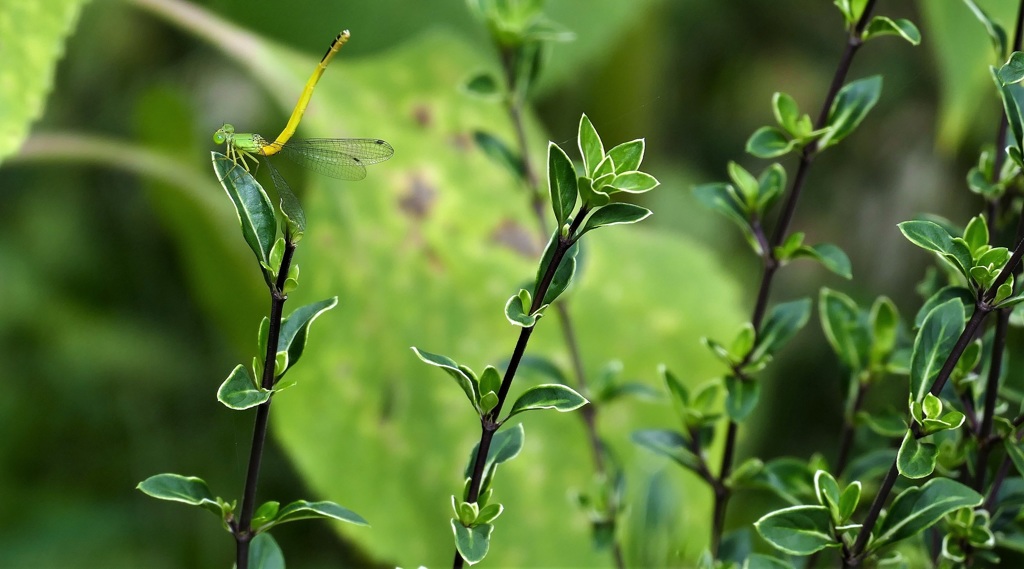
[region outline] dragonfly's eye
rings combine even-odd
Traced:
[[[219,145],[220,144],[224,144],[226,140],[226,136],[222,128],[214,133],[213,138],[214,142]]]

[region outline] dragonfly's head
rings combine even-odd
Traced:
[[[234,135],[235,131],[233,125],[225,123],[213,134],[213,139],[216,144],[223,144],[229,141]]]

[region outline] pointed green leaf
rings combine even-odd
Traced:
[[[838,507],[840,499],[840,489],[838,484],[834,477],[826,471],[822,470],[817,470],[814,477],[815,493],[820,504],[828,508],[838,515]]]
[[[829,243],[815,244],[817,245],[799,247],[794,253],[793,258],[806,257],[811,258],[819,262],[826,268],[834,273],[847,279],[852,279],[851,264],[845,252],[837,246]]]
[[[583,157],[586,173],[592,177],[596,170],[598,164],[604,159],[605,155],[603,144],[596,130],[588,117],[584,114],[581,118],[579,126],[578,143],[581,155]]]
[[[959,299],[951,299],[931,310],[926,317],[915,339],[911,362],[910,376],[911,394],[914,401],[922,401],[938,374],[945,360],[950,354],[964,326],[965,315],[962,304]]]
[[[249,374],[246,368],[240,364],[231,373],[218,389],[217,395],[218,401],[233,410],[245,410],[263,404],[271,398],[273,391],[255,387],[254,381]]]
[[[316,519],[320,518],[333,519],[358,525],[369,526],[368,522],[358,514],[333,502],[328,501],[310,502],[303,500],[297,500],[280,509],[278,515],[274,521],[274,525],[306,519]]]
[[[916,479],[927,477],[935,470],[938,453],[938,447],[934,444],[919,440],[908,430],[898,452],[897,461],[897,466],[901,475],[907,478]]]
[[[616,175],[608,184],[612,188],[618,191],[630,193],[643,193],[652,190],[660,184],[658,180],[649,174],[638,171],[627,171]]]
[[[588,402],[583,396],[567,386],[559,384],[544,384],[530,388],[517,398],[510,410],[506,420],[517,414],[525,411],[543,409],[554,409],[564,413],[580,408]]]
[[[544,295],[541,305],[549,305],[563,293],[571,283],[576,271],[577,264],[576,257],[579,251],[579,243],[575,242],[563,256],[547,290]],[[560,232],[556,230],[549,241],[538,267],[535,284],[539,285],[549,265],[553,260],[560,237]]]
[[[765,159],[769,159],[785,155],[793,150],[797,145],[797,141],[789,139],[783,131],[777,128],[765,126],[756,130],[747,141],[745,151],[750,154],[759,158]]]
[[[793,565],[787,561],[761,554],[751,554],[747,559],[746,562],[742,569],[794,569]]]
[[[446,371],[456,382],[464,392],[474,408],[479,412],[478,400],[480,395],[477,391],[478,387],[476,382],[453,360],[445,356],[431,353],[412,347],[412,349],[419,359],[426,363],[440,368]]]
[[[725,408],[726,412],[733,421],[741,422],[746,419],[756,406],[760,395],[760,382],[754,379],[744,380],[730,375],[725,378],[727,393]]]
[[[136,488],[149,496],[163,500],[180,502],[190,505],[202,507],[220,516],[221,509],[206,483],[202,479],[195,477],[188,477],[171,473],[166,473],[152,476],[139,483]]]
[[[643,158],[645,150],[645,143],[644,139],[637,139],[632,141],[620,144],[609,150],[608,154],[613,160],[616,174],[621,174],[627,172],[638,170]]]
[[[669,458],[690,470],[697,471],[701,468],[702,461],[690,449],[689,442],[678,432],[662,429],[647,429],[634,432],[631,437],[633,442],[655,453]]]
[[[485,131],[474,131],[473,138],[477,145],[491,160],[509,170],[516,179],[523,179],[525,172],[525,168],[519,155],[512,150],[500,139]]]
[[[712,183],[695,186],[693,190],[695,196],[702,205],[722,214],[735,223],[742,231],[746,240],[758,255],[763,253],[762,247],[754,234],[749,221],[745,203],[738,197],[731,185],[722,183]]]
[[[773,511],[759,519],[754,525],[760,535],[774,547],[786,553],[804,556],[812,554],[823,549],[840,545],[831,535],[831,517],[827,508],[822,506],[804,505]]]
[[[769,312],[758,335],[758,341],[751,358],[754,361],[760,360],[764,355],[773,355],[793,337],[806,323],[810,315],[811,307],[811,300],[807,298],[775,305]]]
[[[973,258],[976,258],[987,250],[989,246],[989,233],[985,217],[981,215],[977,215],[970,220],[965,228],[963,237],[968,246]]]
[[[840,522],[844,522],[852,517],[859,503],[863,486],[859,480],[853,482],[844,490],[840,496],[838,507]]]
[[[966,313],[974,308],[975,298],[972,292],[967,288],[960,286],[947,286],[940,289],[929,298],[924,303],[915,316],[914,327],[919,328],[923,325],[925,317],[936,307],[946,302],[951,299],[958,299],[964,307]]]
[[[975,507],[983,502],[983,497],[972,489],[949,478],[938,477],[929,481],[922,486],[909,488],[897,496],[885,517],[878,526],[877,536],[870,549],[875,550],[881,547],[915,535],[935,524],[948,514],[964,507]]]
[[[601,227],[612,225],[636,223],[650,216],[653,212],[643,207],[628,203],[616,202],[595,209],[586,222],[579,234],[580,236],[591,230]]]
[[[659,365],[659,372],[663,379],[672,397],[677,412],[681,415],[683,411],[689,407],[690,403],[689,391],[664,364]]]
[[[484,472],[491,470],[492,466],[508,461],[517,456],[522,449],[525,435],[522,423],[518,423],[510,427],[499,430],[493,437],[491,443],[485,463]],[[479,446],[478,442],[471,451],[464,474],[465,478],[471,477]]]
[[[252,569],[286,569],[283,553],[279,546],[269,533],[260,533],[253,538],[249,545],[249,567]]]
[[[288,370],[295,365],[303,353],[308,337],[310,325],[323,313],[337,306],[338,301],[337,296],[303,306],[293,311],[282,322],[279,337],[278,351],[288,352]]]
[[[998,58],[1002,58],[1006,56],[1007,42],[1007,35],[1003,27],[998,24],[994,21],[978,6],[974,0],[962,0],[968,7],[985,29],[992,44]]]
[[[819,312],[822,328],[829,343],[839,358],[841,363],[850,371],[858,372],[866,368],[871,338],[859,308],[851,298],[840,292],[823,287],[819,296]]]
[[[242,167],[233,163],[223,154],[211,152],[213,167],[222,186],[231,200],[240,223],[243,237],[260,262],[266,263],[277,234],[277,222],[273,207],[267,194],[251,174]]]
[[[468,94],[485,99],[495,100],[501,97],[500,81],[493,73],[486,71],[481,71],[468,76],[464,81],[462,85],[463,90]]]
[[[1022,448],[1021,443],[1016,441],[1011,438],[1004,439],[1004,446],[1008,456],[1011,460],[1018,473],[1022,476],[1024,476],[1024,448]]]
[[[457,519],[451,519],[451,524],[455,539],[457,551],[469,565],[473,565],[483,560],[487,554],[489,547],[490,536],[493,530],[493,525],[485,523],[471,528],[464,527]]]
[[[886,361],[896,345],[899,322],[899,315],[895,304],[889,299],[883,296],[876,299],[872,306],[869,318],[872,333],[871,334],[870,365],[879,366]]]
[[[564,224],[571,215],[577,202],[578,193],[576,173],[571,161],[563,150],[551,141],[548,147],[548,178],[551,203],[558,227]]]
[[[824,149],[836,144],[852,133],[875,105],[880,97],[882,86],[882,76],[874,76],[852,82],[844,86],[839,92],[829,112],[826,125],[828,129],[818,142],[818,149]]]
[[[251,524],[253,528],[257,528],[273,520],[277,515],[280,510],[280,503],[275,501],[269,501],[260,505],[253,514]]]
[[[919,31],[915,25],[909,20],[905,19],[893,19],[883,16],[874,16],[862,34],[862,40],[867,40],[875,37],[887,35],[896,35],[903,38],[912,45],[916,46],[920,44],[921,40],[921,36]]]

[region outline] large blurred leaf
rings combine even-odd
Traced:
[[[44,2],[27,2],[5,1],[0,6],[0,67],[0,162],[17,150],[27,134],[30,124],[41,115],[44,101],[51,90],[54,70],[64,51],[64,39],[74,27],[80,9],[85,0],[48,0]]]
[[[363,182],[347,184],[325,179],[303,197],[309,227],[299,252],[305,284],[292,295],[297,303],[338,294],[340,314],[311,337],[300,379],[301,386],[278,398],[273,415],[275,433],[317,496],[344,503],[374,521],[373,530],[336,528],[381,559],[404,565],[445,565],[452,559],[449,496],[461,488],[464,459],[479,434],[479,424],[460,391],[413,357],[409,345],[447,354],[476,369],[508,358],[518,332],[501,314],[506,298],[532,275],[541,243],[535,239],[531,255],[521,253],[522,236],[536,234],[526,195],[472,144],[471,132],[484,127],[507,139],[514,138],[501,107],[464,98],[455,87],[467,71],[485,65],[484,54],[444,33],[415,40],[385,55],[355,62],[340,58],[322,79],[301,130],[305,136],[368,136],[384,138],[397,148],[394,160],[374,167]],[[658,233],[618,228],[588,236],[585,267],[573,303],[584,359],[593,374],[610,355],[622,359],[628,372],[654,382],[659,361],[688,372],[687,382],[706,380],[717,370],[696,341],[703,334],[726,334],[741,318],[726,307],[736,306],[736,291],[709,254],[694,244]],[[488,560],[498,566],[597,566],[611,563],[610,555],[592,550],[589,521],[565,499],[569,490],[587,485],[592,474],[585,433],[578,416],[551,413],[529,418],[523,455],[502,468],[495,483],[496,496],[507,508],[497,524]],[[291,105],[316,57],[291,55],[242,38],[246,51],[237,53],[264,78],[282,105]],[[674,423],[670,407],[636,409],[623,404],[602,415],[613,447],[627,459],[635,452],[626,437],[633,429]],[[702,511],[708,500],[695,488],[686,541],[676,547],[695,555],[707,540]],[[550,354],[566,364],[556,320],[542,322],[532,340],[531,351]],[[530,128],[536,160],[543,160],[545,136]],[[237,46],[240,38],[229,33],[209,36]],[[513,399],[530,384],[525,376],[513,387]],[[715,302],[708,302],[702,291],[715,290]]]
[[[948,150],[955,149],[977,121],[979,109],[989,109],[995,118],[1001,110],[988,74],[989,65],[1002,65],[1001,55],[997,54],[983,24],[974,16],[966,4],[960,0],[935,2],[926,0],[917,3],[924,16],[926,43],[933,51],[938,62],[935,68],[938,72],[941,93],[938,138],[939,145]],[[1012,37],[1015,3],[988,0],[976,2],[993,19],[1002,25]],[[991,121],[980,121],[991,131]],[[985,130],[984,136],[987,141],[993,134]]]

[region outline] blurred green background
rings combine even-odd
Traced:
[[[281,166],[303,198],[311,223],[298,258],[303,278],[291,306],[339,294],[341,306],[317,322],[294,388],[277,399],[259,496],[264,499],[331,499],[368,517],[372,529],[306,522],[274,530],[292,568],[449,563],[449,501],[477,431],[472,413],[448,378],[414,360],[409,345],[448,355],[478,370],[508,358],[516,336],[500,313],[504,302],[532,272],[533,260],[503,244],[499,228],[534,235],[526,194],[473,147],[468,133],[483,128],[511,141],[511,129],[500,105],[466,98],[456,87],[472,71],[497,68],[488,40],[461,0],[296,2],[98,0],[38,10],[0,6],[0,78],[1,152],[17,149],[36,98],[42,112],[23,147],[0,166],[0,346],[6,388],[0,402],[0,567],[228,567],[233,549],[214,518],[198,510],[152,501],[132,488],[158,471],[201,476],[226,499],[240,494],[253,417],[222,408],[213,393],[234,364],[251,359],[257,325],[267,306],[259,274],[209,166],[210,134],[224,121],[269,136],[277,132],[327,42],[344,26],[354,34],[319,86],[299,135],[381,137],[395,145],[395,159],[373,168],[366,182],[342,185]],[[548,14],[577,33],[577,41],[553,47],[528,127],[538,161],[549,138],[575,155],[575,128],[586,111],[608,144],[646,137],[646,167],[663,185],[642,200],[656,215],[640,227],[597,232],[572,303],[591,377],[613,359],[622,360],[624,377],[657,386],[656,364],[664,362],[692,385],[722,373],[697,342],[702,334],[724,339],[749,313],[759,269],[734,228],[699,208],[689,192],[691,184],[723,179],[728,159],[758,170],[766,165],[741,154],[748,133],[770,121],[770,94],[784,89],[814,116],[842,48],[841,18],[831,3],[794,0],[760,3],[705,0],[549,0]],[[906,317],[919,308],[914,285],[929,260],[902,240],[894,223],[928,210],[963,224],[981,205],[962,183],[978,145],[993,139],[999,109],[985,73],[993,53],[982,30],[958,2],[880,3],[883,14],[916,20],[926,38],[921,48],[885,38],[863,48],[850,77],[884,74],[883,99],[854,136],[816,162],[794,226],[814,242],[836,242],[850,254],[856,279],[847,283],[808,264],[781,271],[773,295],[779,301],[816,293],[825,284],[867,303],[878,293],[893,297]],[[611,564],[607,553],[591,550],[586,517],[567,497],[590,483],[589,460],[579,417],[551,413],[528,418],[525,453],[499,474],[496,493],[507,509],[495,532],[489,566],[595,566]],[[741,439],[741,456],[830,454],[840,425],[840,373],[813,321],[773,367],[753,423]],[[708,495],[693,479],[630,447],[627,436],[635,428],[675,426],[668,405],[628,400],[602,412],[601,429],[629,466],[631,509],[623,534],[644,530],[641,501],[652,484],[667,484],[676,500],[659,546],[626,540],[631,564],[686,566],[706,543]],[[542,323],[531,349],[567,364],[555,319]],[[734,499],[729,524],[735,528],[762,515],[765,500]],[[998,15],[1008,3],[982,2]]]

